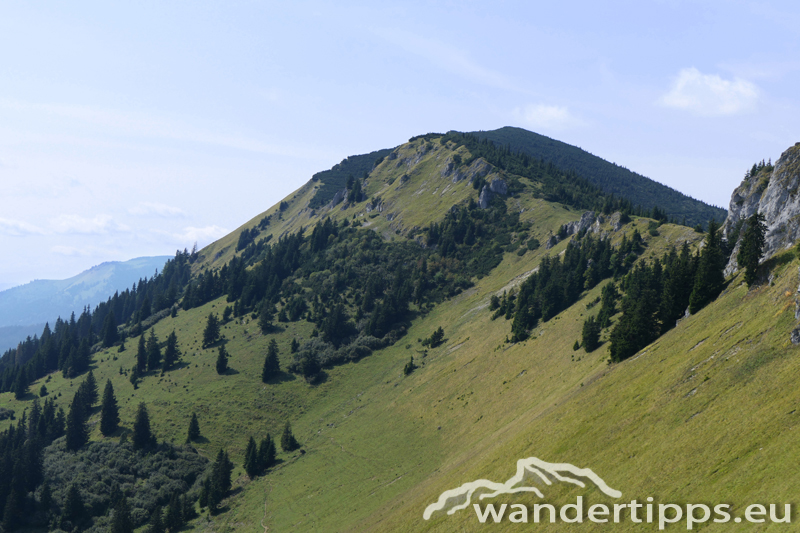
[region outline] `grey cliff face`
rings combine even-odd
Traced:
[[[800,237],[800,142],[783,153],[777,161],[771,173],[763,171],[756,175],[745,179],[732,195],[728,215],[722,230],[723,239],[730,241],[738,221],[744,220],[756,213],[761,213],[765,218],[767,228],[763,261],[771,257],[781,250],[792,246]],[[737,258],[742,232],[738,239],[725,270],[726,277],[738,270]]]

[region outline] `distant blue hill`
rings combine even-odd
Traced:
[[[86,305],[93,307],[99,303],[105,301],[117,291],[124,291],[142,278],[153,276],[158,268],[159,272],[170,256],[136,258],[123,262],[105,262],[66,280],[38,280],[0,292],[0,341],[11,345],[0,346],[0,350],[9,348],[27,336],[32,325],[42,324],[37,334],[41,334],[41,330],[45,322],[53,323],[58,316],[67,319],[73,311],[77,316]],[[25,326],[17,330],[22,337],[15,341],[11,340],[18,335],[12,327]]]

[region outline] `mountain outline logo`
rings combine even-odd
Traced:
[[[464,484],[457,488],[448,490],[442,493],[436,502],[427,506],[422,516],[427,521],[436,511],[445,511],[449,516],[468,507],[476,491],[480,489],[487,489],[489,492],[479,494],[478,499],[493,498],[503,494],[511,494],[527,492],[533,493],[544,499],[544,495],[539,488],[531,484],[519,485],[530,479],[540,479],[544,484],[549,485],[553,483],[547,474],[556,480],[573,484],[582,488],[587,485],[578,478],[584,478],[590,480],[606,495],[615,498],[620,498],[623,493],[608,486],[602,478],[588,468],[580,468],[568,463],[550,463],[534,457],[517,460],[516,474],[504,483],[500,483],[482,479]]]

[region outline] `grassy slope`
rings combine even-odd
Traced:
[[[288,323],[285,330],[265,337],[249,319],[224,328],[233,372],[221,377],[214,372],[215,349],[199,349],[204,319],[211,311],[222,313],[222,300],[159,322],[154,329],[162,340],[175,328],[186,365],[162,377],[150,376],[135,391],[118,369],[132,367],[137,339],[129,339],[127,352],[96,355],[95,373],[101,385],[111,377],[121,404],[123,424],[130,428],[136,404],[147,401],[158,438],[182,442],[192,410],[198,413],[204,440],[197,448],[211,458],[221,446],[228,448],[237,467],[229,511],[211,519],[205,515],[192,524],[199,531],[256,530],[262,521],[273,531],[446,531],[479,529],[472,511],[424,522],[421,513],[441,492],[477,478],[504,480],[512,475],[517,458],[532,456],[590,467],[627,498],[654,496],[657,500],[738,503],[785,501],[799,483],[791,468],[798,451],[792,435],[798,398],[794,381],[797,367],[787,335],[794,323],[791,298],[796,282],[796,261],[779,267],[775,285],[747,293],[737,277],[719,300],[659,340],[640,357],[609,368],[606,345],[591,354],[571,351],[587,313],[586,304],[599,296],[599,286],[562,314],[537,328],[534,339],[514,346],[503,343],[511,325],[502,319],[493,322],[486,307],[490,295],[503,290],[533,268],[547,251],[541,249],[524,255],[508,254],[493,274],[415,322],[406,339],[361,361],[329,370],[327,380],[316,387],[289,376],[264,386],[258,378],[268,340],[277,338],[283,364],[289,361],[288,346],[293,336],[307,339],[311,328],[307,322]],[[362,217],[383,232],[425,223],[425,216],[405,213],[400,227],[391,227],[384,214],[424,202],[440,202],[429,173],[416,175],[398,191],[387,185],[396,169],[377,169],[367,187],[371,194],[379,189],[387,207],[378,218]],[[278,454],[282,462],[264,477],[249,482],[240,465],[248,436],[276,435],[289,419],[306,453]],[[537,201],[520,199],[524,219],[534,220],[533,234],[543,236],[580,213]],[[660,255],[666,244],[699,237],[687,228],[664,225],[658,238],[646,235],[644,218],[624,227],[630,233],[637,224],[649,243],[649,253]],[[281,224],[269,228],[279,232],[309,222],[302,203],[313,192],[310,184],[297,192]],[[65,408],[80,381],[69,382],[54,374],[46,386]],[[417,339],[426,337],[441,324],[449,341],[423,358]],[[235,234],[202,251],[208,259],[236,242]],[[437,148],[420,161],[435,170],[446,154]],[[451,187],[453,200],[476,193],[463,181]],[[403,378],[402,368],[412,354],[422,367]],[[25,408],[8,393],[0,395],[0,407]],[[358,216],[361,207],[334,210],[338,216]],[[548,252],[560,253],[565,242]],[[431,194],[407,195],[424,189]],[[574,492],[556,493],[570,499]]]

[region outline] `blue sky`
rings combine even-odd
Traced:
[[[800,8],[790,2],[381,2],[190,2],[111,2],[4,2],[0,8],[0,183],[2,187],[0,289],[37,278],[66,278],[102,261],[163,254],[198,243],[203,246],[259,214],[320,171],[350,155],[398,145],[412,136],[431,131],[492,129],[506,125],[519,126],[568,142],[710,203],[727,207],[731,192],[754,161],[773,158],[800,139]]]

